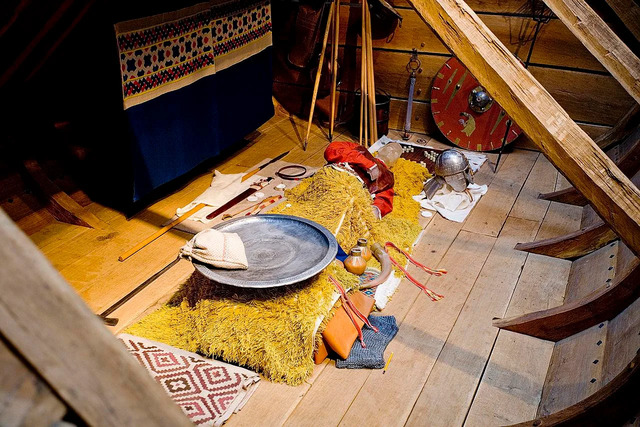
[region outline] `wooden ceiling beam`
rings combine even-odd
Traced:
[[[606,2],[616,14],[627,28],[634,36],[640,42],[640,6],[633,0],[606,0]]]
[[[522,65],[462,0],[409,0],[424,21],[431,26],[443,41],[552,162],[591,203],[600,215],[636,254],[640,254],[640,192],[631,182],[568,115],[546,90]]]
[[[577,38],[612,75],[635,100],[640,104],[640,60],[618,37],[613,31],[584,0],[544,0],[547,5]]]
[[[70,287],[39,250],[0,208],[0,290],[0,337],[56,394],[67,405],[88,425],[113,426],[192,426],[187,417],[122,344],[107,330],[75,291]]]

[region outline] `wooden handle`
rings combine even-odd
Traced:
[[[330,122],[329,141],[332,141],[335,123],[336,105],[337,79],[337,68],[339,36],[339,15],[340,5],[339,0],[335,0],[335,7],[333,31],[333,39],[331,61],[332,78],[331,93],[331,103]]]
[[[247,173],[241,178],[241,182],[243,182],[245,181],[254,175],[258,172],[260,171],[260,169],[256,169],[252,171]]]
[[[245,216],[249,216],[255,213],[260,211],[270,205],[280,200],[284,196],[280,195],[276,195],[266,199],[257,206],[252,209],[252,210],[245,214]]]
[[[162,228],[150,236],[127,251],[118,258],[119,261],[124,261],[138,251],[167,232],[168,231],[175,226],[179,224],[201,209],[207,205],[203,203],[200,203],[183,215]]]
[[[303,148],[305,152],[307,147],[310,133],[319,86],[322,67],[323,67],[325,52],[327,45],[328,37],[333,18],[335,3],[332,2],[329,10],[327,22],[323,39],[323,43],[319,60],[318,68],[316,74],[311,104],[309,117]]]
[[[360,95],[361,99],[360,108],[359,140],[360,145],[366,144],[366,141],[363,141],[363,128],[365,109],[365,63],[366,59],[365,52],[366,47],[365,40],[365,11],[364,0],[363,0],[362,13],[361,23],[362,27],[361,34],[361,73],[360,77],[361,83],[361,90]]]

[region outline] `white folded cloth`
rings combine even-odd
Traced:
[[[197,260],[217,268],[230,269],[248,269],[248,263],[243,242],[237,233],[224,233],[214,229],[207,229],[196,234],[186,245],[181,248],[181,255],[189,258],[193,258]]]
[[[207,206],[190,216],[190,220],[200,221],[206,224],[212,220],[206,220],[206,216],[232,199],[250,187],[253,183],[263,178],[259,175],[255,175],[242,183],[241,178],[246,173],[232,174],[223,174],[216,170],[212,179],[211,186],[190,203],[182,208],[178,208],[176,211],[177,216],[181,216],[200,203],[206,204]]]
[[[477,172],[487,159],[486,155],[481,153],[464,150],[458,150],[463,153],[469,162],[471,170],[475,173]]]
[[[424,209],[434,210],[440,213],[445,218],[455,222],[463,222],[481,197],[487,192],[487,185],[483,185],[469,184],[467,188],[472,197],[472,201],[466,192],[455,192],[447,183],[430,199],[425,199],[424,191],[418,195],[413,197],[421,206]]]

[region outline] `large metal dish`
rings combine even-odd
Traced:
[[[334,236],[324,227],[312,221],[299,217],[284,215],[265,214],[234,219],[218,224],[214,228],[223,232],[237,233],[243,241],[249,266],[247,270],[228,270],[214,268],[193,259],[193,264],[198,271],[208,278],[219,283],[240,287],[263,288],[282,286],[296,283],[309,278],[322,271],[336,257],[338,244]]]

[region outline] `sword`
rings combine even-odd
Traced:
[[[245,181],[252,176],[269,165],[272,164],[286,156],[291,151],[288,151],[281,154],[269,161],[259,166],[254,170],[253,171],[246,174],[242,177],[241,182]]]
[[[229,201],[219,208],[207,215],[205,219],[211,220],[229,209],[242,201],[247,197],[268,185],[268,183],[274,178],[270,177],[266,179],[261,181],[254,184],[249,188],[238,195]]]

